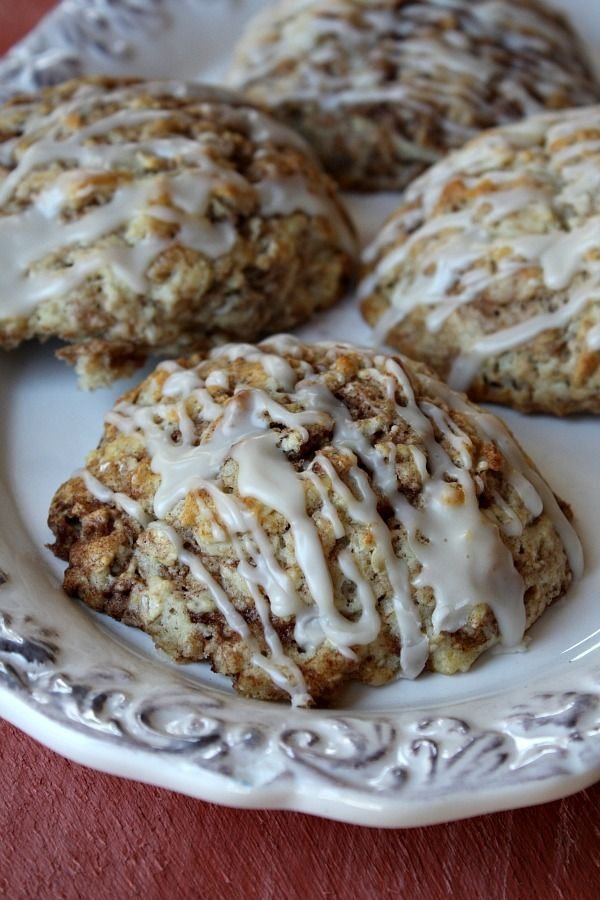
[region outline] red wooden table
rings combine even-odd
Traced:
[[[600,897],[600,784],[571,798],[539,807],[482,817],[447,825],[396,832],[342,825],[294,813],[229,810],[85,769],[58,757],[4,722],[0,722],[0,897],[10,900],[104,900],[194,898],[232,900],[287,900],[321,898],[405,898],[409,900],[491,898],[576,898],[582,900]],[[4,51],[55,4],[50,0],[0,0],[0,52]]]

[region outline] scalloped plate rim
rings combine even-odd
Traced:
[[[582,773],[574,773],[529,787],[526,794],[521,784],[480,795],[477,804],[450,796],[433,811],[429,806],[416,802],[405,807],[399,804],[392,810],[383,810],[368,802],[361,802],[360,794],[339,799],[330,796],[326,798],[328,808],[326,814],[316,803],[301,792],[283,789],[279,795],[259,795],[252,789],[234,791],[225,785],[214,785],[214,776],[208,777],[201,783],[184,783],[176,769],[163,771],[143,777],[138,770],[139,759],[146,753],[122,747],[120,760],[109,757],[98,759],[98,750],[102,743],[97,737],[81,738],[81,749],[75,750],[71,747],[72,735],[67,726],[52,723],[53,734],[48,734],[46,717],[15,696],[3,699],[2,717],[47,748],[72,762],[95,771],[154,787],[173,791],[187,797],[225,807],[246,810],[270,810],[302,813],[352,825],[374,828],[401,829],[438,825],[484,815],[536,806],[564,799],[590,787],[600,779],[600,760],[594,768]],[[124,759],[130,755],[131,759],[124,765]],[[0,688],[0,701],[4,691]]]

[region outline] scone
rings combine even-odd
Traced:
[[[419,364],[342,344],[304,345],[292,337],[279,336],[258,345],[231,344],[206,355],[161,364],[141,385],[124,396],[107,416],[102,442],[87,458],[86,468],[64,483],[53,499],[48,522],[56,538],[53,551],[68,563],[63,585],[70,595],[151,635],[158,647],[180,662],[209,659],[215,671],[231,676],[239,693],[307,705],[326,701],[349,679],[379,686],[400,674],[413,679],[426,667],[448,674],[468,669],[481,652],[500,640],[511,646],[581,572],[581,548],[571,525],[552,493],[501,422],[448,389]]]
[[[301,139],[234,94],[196,84],[118,80],[103,77],[68,82],[35,95],[18,97],[0,108],[0,346],[10,349],[26,339],[58,337],[73,344],[58,354],[76,364],[84,387],[95,387],[131,371],[150,353],[174,355],[235,338],[248,340],[295,325],[334,303],[345,292],[356,257],[353,229],[329,179]]]
[[[282,0],[268,5],[242,38],[229,82],[270,109],[281,120],[307,137],[325,165],[344,187],[362,190],[400,189],[427,167],[483,129],[507,123],[541,111],[600,102],[600,89],[591,76],[580,44],[565,19],[535,0],[346,0]]]
[[[367,273],[359,289],[363,313],[376,330],[376,338],[429,363],[453,387],[468,391],[472,398],[508,404],[520,410],[557,414],[600,413],[600,107],[534,117],[525,122],[486,133],[423,175],[407,190],[402,204],[366,252]]]

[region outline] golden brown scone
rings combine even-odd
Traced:
[[[255,346],[233,344],[202,356],[162,364],[141,385],[124,396],[107,417],[104,437],[82,470],[60,487],[53,500],[48,521],[56,539],[52,550],[67,562],[64,589],[93,608],[146,631],[158,646],[179,662],[209,659],[215,671],[231,676],[239,693],[306,704],[326,702],[345,681],[356,679],[378,686],[401,674],[414,678],[426,667],[447,673],[467,670],[483,650],[498,642],[518,644],[524,631],[581,571],[581,550],[577,537],[550,490],[500,421],[453,393],[418,364],[345,345],[307,345],[282,335]]]
[[[178,354],[233,338],[250,339],[303,322],[315,311],[329,307],[344,293],[354,267],[355,241],[352,227],[331,183],[302,140],[241,98],[211,87],[177,82],[147,82],[101,77],[68,82],[31,96],[20,96],[0,108],[0,346],[10,349],[26,339],[56,336],[70,343],[59,355],[76,366],[84,387],[96,387],[134,370],[148,353]]]
[[[485,133],[420,177],[406,192],[403,203],[365,253],[366,273],[359,290],[364,317],[376,330],[377,338],[428,363],[454,387],[468,392],[472,399],[504,403],[524,411],[539,411],[555,414],[600,413],[600,106],[535,117],[518,124]]]
[[[600,102],[600,88],[587,66],[581,46],[566,20],[536,0],[339,0],[282,0],[269,4],[248,29],[239,46],[229,81],[307,137],[327,168],[345,188],[364,190],[400,189],[449,150],[459,147],[480,130],[518,120],[533,113]]]

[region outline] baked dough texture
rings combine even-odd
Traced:
[[[402,203],[365,254],[366,274],[359,289],[363,313],[381,340],[428,363],[455,388],[468,391],[473,399],[504,403],[524,411],[539,411],[555,414],[600,413],[600,106],[541,116],[485,133],[428,171],[407,190]]]
[[[581,572],[581,548],[564,509],[501,422],[448,389],[418,363],[342,344],[306,345],[291,337],[277,336],[258,345],[234,344],[176,362],[163,363],[135,389],[124,395],[107,417],[103,438],[82,469],[58,489],[48,519],[56,540],[52,550],[68,563],[63,583],[67,593],[93,608],[147,632],[161,649],[179,662],[210,660],[214,670],[229,676],[242,695],[303,705],[325,703],[350,679],[378,686],[399,675],[415,677],[426,668],[449,674],[468,669],[482,652],[499,641],[518,645],[524,632]]]
[[[330,306],[345,292],[355,263],[354,231],[331,182],[302,140],[242,98],[212,87],[169,81],[148,82],[100,77],[68,82],[30,96],[19,96],[0,108],[0,346],[10,349],[26,339],[58,337],[71,344],[58,354],[76,365],[84,387],[96,387],[131,372],[150,352],[171,355],[235,338],[252,339],[305,321],[314,312]]]
[[[365,190],[402,188],[432,163],[463,144],[477,132],[547,110],[593,104],[600,100],[600,89],[589,71],[583,50],[566,20],[535,0],[294,0],[268,4],[241,40],[229,82],[272,110],[280,119],[305,135],[329,170],[345,188]]]

